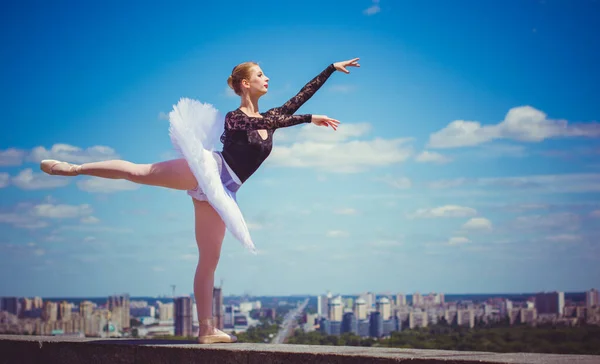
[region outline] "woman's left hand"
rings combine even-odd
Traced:
[[[339,71],[343,72],[347,74],[350,73],[346,68],[347,67],[360,67],[360,65],[358,62],[359,58],[355,58],[350,60],[344,61],[342,61],[334,63],[334,67]]]
[[[327,127],[331,126],[334,130],[337,130],[337,126],[341,123],[337,120],[328,117],[324,115],[312,115],[311,120],[312,123],[318,126],[323,126]]]

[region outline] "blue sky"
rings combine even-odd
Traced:
[[[177,292],[190,292],[197,256],[193,232],[193,207],[185,192],[86,177],[68,178],[44,176],[39,170],[39,160],[52,157],[76,163],[117,158],[146,164],[174,157],[165,116],[181,96],[211,103],[223,113],[239,106],[239,100],[227,89],[226,80],[234,65],[247,60],[258,61],[271,80],[269,94],[260,100],[262,111],[283,103],[330,63],[360,56],[361,67],[348,75],[337,72],[298,113],[326,114],[343,122],[337,132],[309,125],[277,131],[272,156],[237,194],[260,254],[253,257],[228,233],[216,277],[227,294],[316,294],[329,290],[340,293],[433,291],[451,293],[532,292],[544,290],[580,291],[599,286],[600,268],[600,107],[600,76],[599,1],[365,1],[328,2],[308,0],[301,3],[275,1],[177,2],[62,2],[50,5],[39,2],[16,2],[0,16],[4,44],[0,70],[4,133],[0,134],[0,276],[0,295],[101,296],[125,291],[138,296],[170,293],[170,284],[177,284]]]

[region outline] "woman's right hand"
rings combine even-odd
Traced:
[[[337,120],[328,117],[324,115],[312,115],[311,118],[311,122],[316,125],[319,126],[331,127],[335,130],[337,130],[337,128],[340,122]]]
[[[360,67],[360,65],[358,62],[359,58],[355,58],[350,60],[337,62],[333,64],[336,70],[340,71],[347,74],[350,73],[346,68],[347,67]]]

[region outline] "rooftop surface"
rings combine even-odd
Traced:
[[[288,363],[293,364],[322,363],[351,364],[366,363],[451,363],[455,364],[470,363],[504,363],[543,364],[566,363],[573,364],[586,363],[600,364],[600,356],[521,353],[501,353],[454,351],[411,349],[300,345],[280,344],[258,344],[246,343],[199,345],[191,341],[128,339],[77,338],[54,336],[32,336],[0,335],[0,364],[76,363],[147,364],[180,363],[233,363],[256,364]]]

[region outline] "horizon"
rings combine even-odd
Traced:
[[[83,176],[73,178],[44,175],[39,169],[41,159],[59,159],[74,163],[116,159],[148,164],[176,157],[168,135],[168,113],[182,96],[212,104],[222,115],[240,104],[225,82],[235,64],[256,60],[270,79],[269,91],[261,100],[261,112],[284,103],[331,63],[359,57],[361,67],[334,73],[325,84],[296,114],[323,114],[341,121],[337,131],[308,124],[275,131],[272,155],[236,194],[259,254],[251,255],[227,232],[215,278],[228,292],[253,292],[262,296],[300,291],[382,292],[391,289],[401,292],[524,292],[547,291],[579,292],[600,287],[600,87],[600,29],[598,1],[509,1],[496,4],[466,0],[445,3],[357,0],[340,4],[309,0],[300,5],[269,0],[254,2],[250,14],[232,18],[232,9],[242,12],[247,2],[149,4],[84,3],[73,0],[59,3],[11,3],[0,17],[6,55],[0,62],[5,133],[0,134],[0,276],[0,295],[27,296],[101,296],[102,292],[154,292],[175,285],[190,292],[198,256],[193,228],[193,207],[185,192]]]
[[[538,291],[534,292],[508,292],[486,293],[458,293],[436,292],[417,292],[423,296],[431,294],[442,294],[445,296],[503,296],[526,295],[535,295],[541,293],[563,292],[566,295],[574,295],[585,294],[587,291]],[[139,298],[166,298],[194,296],[192,291],[188,294],[177,294],[174,296],[165,294],[153,295],[132,295],[128,293],[115,293],[107,295],[95,296],[37,296],[47,300],[56,299],[102,299],[117,295],[125,294],[129,295],[130,299]],[[326,292],[318,294],[302,294],[280,295],[263,295],[241,294],[223,294],[223,297],[274,297],[294,297],[298,298],[309,297],[318,297],[326,294]],[[397,294],[402,294],[406,297],[412,297],[416,292],[412,293],[392,292],[394,293],[381,292],[344,293],[332,292],[332,296],[340,296],[344,297],[357,296],[367,293],[373,293],[377,296],[394,296]],[[6,295],[1,297],[28,297],[26,298],[36,297],[35,295],[23,296]]]

